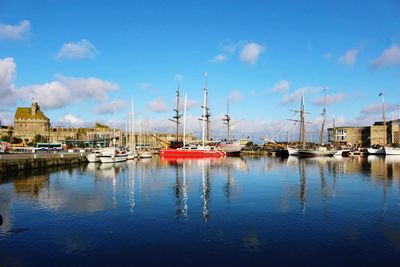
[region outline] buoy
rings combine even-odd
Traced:
[[[1,215],[0,216],[0,227],[3,223],[3,219]]]

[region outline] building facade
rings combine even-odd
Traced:
[[[341,126],[343,127],[328,128],[328,142],[336,145],[357,146],[369,146],[369,127]]]
[[[48,140],[50,133],[50,120],[44,114],[41,110],[37,102],[33,101],[31,107],[18,107],[15,114],[14,119],[14,131],[13,135],[24,140],[28,138],[28,143],[29,142],[34,140],[35,136],[39,135]]]
[[[388,121],[385,126],[383,122],[376,122],[371,126],[360,127],[354,126],[347,126],[331,128],[328,128],[328,141],[333,144],[340,145],[350,145],[348,146],[359,145],[365,147],[374,145],[378,145],[383,146],[389,144],[395,146],[399,146],[400,119],[396,120]]]

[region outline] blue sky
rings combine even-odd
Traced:
[[[225,112],[226,102],[229,97],[232,120],[244,119],[234,129],[235,136],[273,136],[290,130],[294,139],[298,128],[286,120],[294,115],[289,110],[299,108],[301,91],[305,92],[306,108],[310,113],[308,120],[313,122],[308,132],[316,138],[321,119],[323,88],[327,88],[328,102],[328,125],[332,124],[333,113],[338,125],[367,125],[381,118],[379,91],[384,91],[388,119],[397,118],[400,107],[400,1],[253,1],[35,1],[1,0],[0,5],[0,120],[10,122],[17,106],[28,106],[33,96],[55,125],[90,125],[95,121],[111,123],[113,102],[117,107],[119,126],[126,119],[132,96],[138,125],[143,118],[146,122],[144,127],[156,131],[173,130],[173,124],[167,120],[172,116],[177,80],[181,79],[182,91],[188,95],[189,103],[188,120],[189,130],[197,133],[200,129],[197,118],[201,115],[202,89],[204,85],[204,72],[208,73],[210,104],[214,137],[221,137],[224,132],[220,119]]]

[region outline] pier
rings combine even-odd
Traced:
[[[86,162],[85,153],[41,153],[7,154],[0,154],[0,173],[7,173],[35,169],[60,166],[70,166]]]

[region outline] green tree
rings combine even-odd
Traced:
[[[1,140],[5,142],[10,142],[10,136],[8,135],[3,135],[0,137],[0,141]]]
[[[36,134],[34,137],[33,143],[34,141],[35,145],[36,143],[47,142],[47,141],[46,137],[39,135],[41,134]]]
[[[10,141],[11,144],[18,144],[22,143],[23,140],[20,138],[13,136]]]

